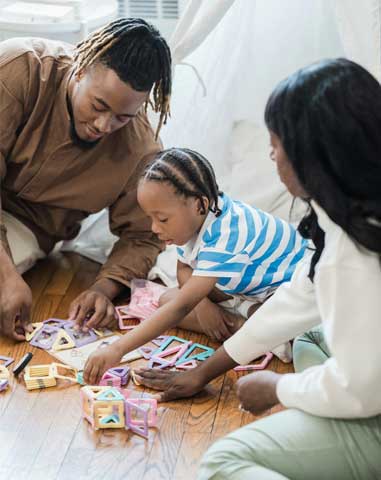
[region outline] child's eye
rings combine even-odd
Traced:
[[[163,218],[165,219],[158,219],[160,223],[166,223],[168,220],[168,218]]]
[[[95,111],[100,112],[105,111],[103,109],[97,108],[93,103],[92,107]]]

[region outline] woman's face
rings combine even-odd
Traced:
[[[300,183],[290,161],[289,160],[285,151],[278,136],[274,133],[270,131],[270,143],[271,147],[270,158],[275,162],[276,162],[278,174],[282,182],[287,188],[290,193],[295,197],[307,198],[308,195]]]

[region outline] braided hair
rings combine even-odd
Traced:
[[[98,62],[113,70],[123,82],[130,84],[135,91],[150,91],[153,86],[152,101],[148,99],[145,104],[145,112],[149,104],[155,112],[160,112],[160,118],[156,132],[157,138],[162,125],[165,124],[170,112],[171,76],[171,55],[170,50],[165,40],[153,26],[142,19],[136,18],[121,18],[110,23],[93,33],[86,39],[78,44],[74,53],[75,71],[79,72]]]
[[[218,205],[218,197],[224,193],[219,190],[216,180],[213,168],[209,161],[202,155],[190,149],[184,148],[171,148],[158,153],[153,161],[147,168],[143,174],[142,180],[161,182],[165,182],[173,186],[177,193],[187,198],[191,197],[198,198],[204,207],[203,197],[208,198],[209,202],[208,209],[218,217],[222,212]],[[206,214],[205,209],[201,213]]]

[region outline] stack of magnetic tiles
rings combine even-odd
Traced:
[[[67,380],[73,383],[78,383],[77,377],[78,373],[76,369],[57,363],[53,363],[51,364],[30,366],[25,368],[24,381],[28,390],[41,389],[56,386],[57,382],[57,379]]]

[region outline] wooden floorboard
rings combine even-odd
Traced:
[[[81,417],[79,398],[79,386],[60,386],[44,390],[28,392],[22,382],[11,377],[11,388],[0,394],[0,480],[71,480],[109,480],[183,480],[194,479],[202,456],[211,443],[226,434],[254,420],[253,416],[239,410],[234,388],[238,376],[233,370],[211,382],[207,389],[194,398],[160,405],[158,429],[150,429],[149,441],[130,432],[122,430],[107,430],[95,432]],[[92,284],[99,269],[99,265],[75,254],[56,254],[38,263],[25,277],[32,290],[34,299],[32,318],[35,323],[50,317],[67,318],[71,302],[81,291]],[[16,343],[0,337],[0,354],[14,357],[16,361],[28,351],[32,351],[34,355],[33,364],[48,363],[54,360],[44,351],[30,347],[27,343]],[[174,330],[169,333],[217,348],[205,336],[181,330]],[[268,367],[279,372],[292,372],[292,365],[284,365],[275,358]],[[147,389],[129,384],[137,397],[151,393]],[[146,362],[140,359],[132,365],[142,365]],[[279,406],[266,413],[278,411]]]

